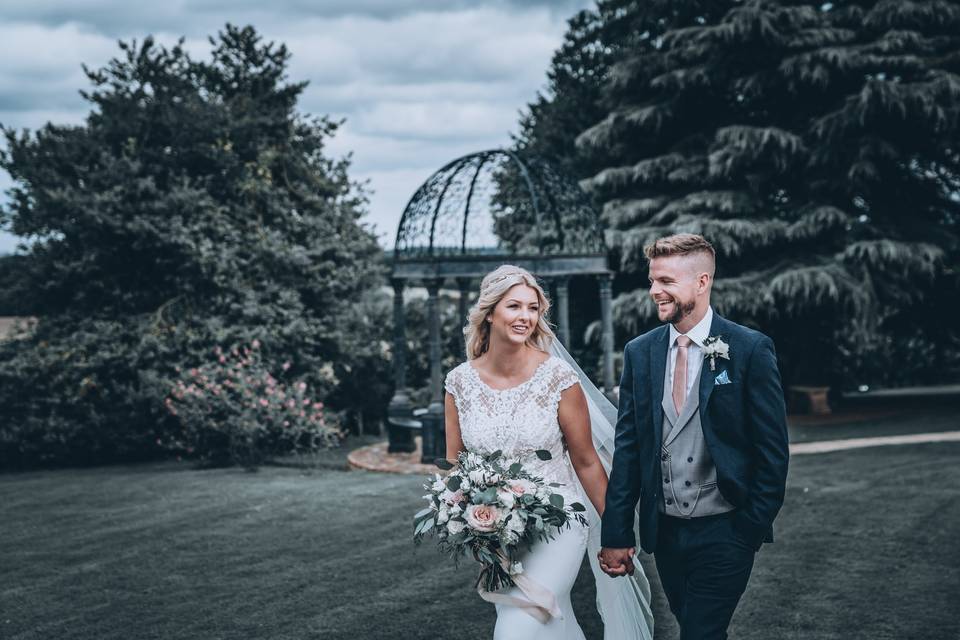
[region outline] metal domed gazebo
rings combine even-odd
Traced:
[[[445,165],[420,186],[406,206],[398,226],[393,257],[391,280],[394,290],[394,368],[395,392],[390,405],[390,452],[413,451],[412,430],[423,427],[423,461],[443,456],[443,398],[438,298],[440,289],[451,283],[460,291],[460,316],[465,322],[470,291],[486,273],[507,262],[521,266],[555,289],[557,334],[563,344],[570,346],[569,307],[569,279],[573,276],[589,276],[598,279],[602,327],[603,383],[608,392],[613,389],[613,337],[611,307],[611,274],[596,210],[577,184],[546,162],[522,159],[510,150],[496,149],[465,155]],[[425,286],[428,296],[430,374],[430,406],[421,418],[415,421],[406,390],[404,291],[410,285]]]

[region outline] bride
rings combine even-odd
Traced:
[[[448,373],[445,383],[446,457],[453,462],[463,450],[485,453],[501,450],[507,457],[519,457],[529,472],[564,486],[555,489],[567,500],[589,505],[590,527],[575,524],[556,533],[552,542],[540,542],[520,558],[526,580],[549,592],[557,605],[543,608],[517,587],[496,593],[481,592],[481,596],[496,604],[495,640],[577,640],[585,638],[571,607],[570,593],[588,548],[597,588],[597,605],[605,627],[604,638],[652,638],[649,585],[638,564],[636,572],[628,581],[611,578],[599,570],[595,553],[599,550],[599,517],[603,511],[612,451],[616,410],[590,382],[558,342],[547,322],[549,303],[540,285],[527,270],[505,264],[483,278],[478,300],[471,310],[465,330],[467,360]],[[553,458],[543,462],[533,453],[540,448],[550,451]]]

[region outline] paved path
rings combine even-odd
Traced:
[[[831,440],[796,443],[790,445],[790,455],[815,454],[870,447],[941,442],[960,442],[960,431],[912,434]],[[420,464],[419,437],[417,440],[418,450],[409,454],[387,454],[387,443],[383,442],[356,449],[348,455],[349,464],[357,468],[378,472],[426,475],[439,471],[434,465]]]
[[[960,431],[948,431],[950,432],[928,433],[858,438],[800,443],[792,444],[790,448],[791,455],[822,453],[867,447],[940,442],[960,442]]]

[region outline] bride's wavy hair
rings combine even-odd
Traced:
[[[550,303],[543,289],[532,274],[523,268],[512,265],[502,265],[482,278],[477,302],[471,307],[464,330],[467,359],[473,359],[479,357],[489,349],[490,333],[490,325],[487,319],[492,313],[494,309],[512,287],[525,284],[536,292],[540,306],[538,320],[526,342],[527,344],[545,352],[549,351],[552,342],[556,337],[547,320]]]

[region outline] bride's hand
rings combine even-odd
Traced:
[[[599,563],[602,570],[612,577],[616,577],[624,575],[633,575],[635,570],[633,559],[635,552],[635,548],[611,549],[613,548],[601,548],[598,554]]]

